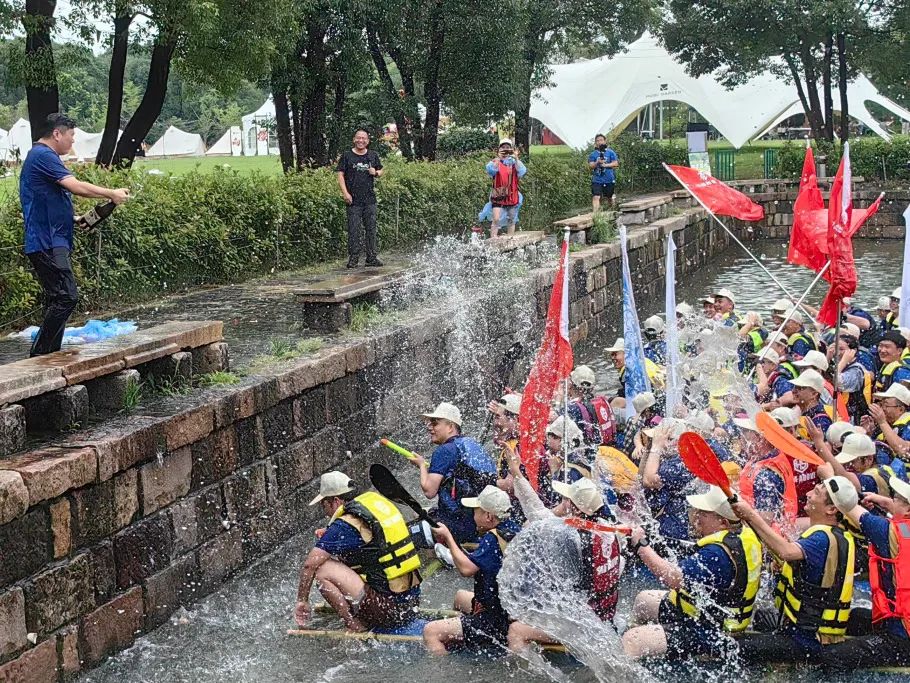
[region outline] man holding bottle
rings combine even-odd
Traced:
[[[130,197],[127,188],[109,189],[78,180],[62,163],[61,158],[70,152],[73,146],[76,123],[67,116],[55,112],[36,124],[38,139],[29,152],[22,166],[20,178],[20,194],[25,226],[25,251],[44,290],[45,304],[44,319],[31,347],[30,356],[52,353],[60,349],[66,324],[78,301],[77,285],[72,271],[70,255],[73,249],[74,213],[72,194],[88,198],[106,199],[113,205],[120,205]]]
[[[615,152],[607,146],[606,137],[602,134],[597,134],[595,138],[595,148],[588,157],[588,166],[593,172],[591,188],[592,192],[592,206],[594,212],[599,212],[601,204],[601,197],[605,198],[609,203],[611,207],[615,204],[614,196],[615,182],[615,169],[619,166],[618,157]]]

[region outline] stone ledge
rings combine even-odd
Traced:
[[[67,449],[56,447],[50,447],[0,461],[0,471],[11,471],[19,474],[28,491],[29,506],[33,506],[43,501],[52,499],[72,489],[80,488],[96,480],[97,476],[97,462],[95,450],[90,447]]]

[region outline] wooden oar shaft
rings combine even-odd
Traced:
[[[412,635],[364,632],[357,632],[338,630],[292,629],[288,629],[286,635],[308,637],[322,637],[337,640],[375,640],[381,642],[393,642],[416,643],[423,641],[421,635]],[[564,653],[568,651],[564,645],[558,644],[546,644],[539,647],[546,652],[557,653]]]

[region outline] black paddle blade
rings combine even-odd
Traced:
[[[387,498],[410,508],[417,514],[419,518],[429,520],[426,512],[423,508],[394,476],[390,470],[381,464],[375,463],[369,467],[369,479],[378,492]]]

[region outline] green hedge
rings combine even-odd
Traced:
[[[175,176],[146,174],[139,170],[109,172],[90,165],[74,169],[80,178],[108,186],[129,186],[135,198],[112,215],[99,232],[77,232],[73,266],[81,291],[81,309],[91,310],[143,299],[188,287],[239,281],[254,275],[342,258],[346,251],[345,207],[340,198],[334,173],[325,168],[283,176],[269,176],[226,169]],[[489,155],[432,163],[411,163],[389,158],[386,173],[377,186],[380,242],[383,247],[412,245],[436,233],[467,234],[489,194],[489,180],[482,167]],[[586,207],[590,200],[589,175],[582,152],[555,155],[537,154],[528,162],[529,172],[521,185],[526,198],[521,220],[524,229],[547,229],[553,221]],[[0,203],[0,329],[22,326],[39,318],[40,290],[21,251],[23,228],[18,198],[13,196]],[[645,143],[617,148],[621,158],[620,190],[634,174],[628,159],[654,164],[656,144]],[[79,199],[77,211],[86,210],[92,202]]]
[[[861,176],[867,179],[894,180],[910,180],[910,170],[907,165],[910,161],[910,136],[894,136],[890,142],[877,137],[864,137],[850,142],[851,162],[854,176]],[[778,175],[783,178],[800,178],[805,152],[804,143],[788,142],[779,149],[778,164]],[[836,172],[842,153],[841,144],[825,143],[813,143],[815,156],[826,155],[827,174],[832,177]]]

